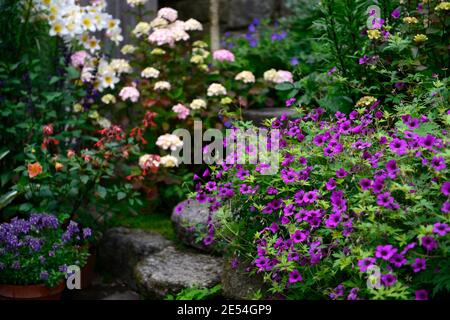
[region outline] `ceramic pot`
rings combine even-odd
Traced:
[[[65,288],[65,283],[63,280],[60,284],[52,288],[49,288],[43,284],[35,285],[6,285],[0,284],[0,297],[4,299],[11,300],[60,300],[61,294]]]

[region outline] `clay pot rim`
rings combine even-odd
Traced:
[[[55,286],[50,288],[43,284],[18,285],[4,284],[0,284],[0,296],[10,299],[36,299],[56,296],[60,294],[64,291],[66,285],[63,279],[59,284]]]

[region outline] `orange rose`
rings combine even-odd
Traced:
[[[42,167],[37,161],[36,163],[30,164],[28,166],[28,174],[30,178],[33,178],[37,176],[42,173]]]
[[[56,162],[55,165],[55,170],[58,171],[62,170],[64,166],[62,163]]]

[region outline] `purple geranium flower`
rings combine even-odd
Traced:
[[[298,283],[296,282],[302,281],[302,277],[299,271],[297,270],[293,270],[293,271],[289,273],[289,283]]]
[[[448,224],[444,223],[443,223],[438,222],[434,224],[433,229],[433,233],[437,234],[440,236],[444,236],[448,233],[446,232],[450,232],[450,228]]]
[[[391,151],[395,153],[400,156],[406,154],[407,152],[407,142],[401,139],[396,138],[392,140],[389,146],[390,146]]]
[[[360,288],[352,288],[350,291],[349,295],[347,296],[347,300],[358,300],[358,294],[357,296],[359,289]]]
[[[297,230],[291,235],[291,239],[295,242],[293,243],[300,243],[306,240],[307,236],[308,236],[308,232],[306,230],[306,232],[301,230]]]
[[[441,208],[441,211],[445,213],[450,213],[450,201],[449,203],[448,201],[444,203]]]
[[[412,268],[414,273],[418,273],[418,272],[426,270],[426,260],[422,258],[416,258],[412,264],[411,265]]]
[[[431,166],[437,171],[439,171],[445,169],[446,167],[445,161],[443,157],[433,157],[433,159],[431,161]]]
[[[370,61],[370,57],[369,57],[366,55],[362,56],[364,57],[359,58],[359,64],[362,65],[363,65]]]
[[[377,204],[386,208],[390,208],[394,203],[394,199],[391,195],[390,192],[385,192],[383,193],[378,195],[377,198]]]
[[[397,251],[398,250],[391,245],[378,245],[375,252],[375,257],[378,258],[380,258],[384,260],[389,260]]]
[[[308,204],[312,204],[313,203],[317,200],[319,196],[317,190],[313,190],[306,193],[305,194],[303,197],[303,202]]]
[[[332,75],[337,69],[335,65],[334,67],[331,68],[327,73],[328,76]]]
[[[363,190],[367,190],[371,188],[372,184],[372,180],[365,178],[364,178],[360,180],[360,185],[362,189]]]
[[[421,289],[423,290],[416,290],[415,295],[415,299],[418,300],[428,300],[428,292],[429,291]]]
[[[285,101],[286,108],[287,107],[291,107],[294,103],[295,105],[296,99],[296,98],[291,98]]]
[[[343,178],[347,176],[348,174],[348,173],[345,169],[341,168],[336,171],[336,176],[339,178]]]
[[[336,187],[336,181],[332,178],[330,178],[326,184],[326,189],[329,190],[334,190]]]
[[[216,190],[217,188],[217,186],[216,182],[212,181],[209,181],[205,186],[206,190],[209,190],[207,191],[212,192]]]
[[[394,9],[391,14],[391,17],[395,19],[396,19],[400,18],[401,12],[400,8],[399,7],[395,9]]]
[[[443,183],[441,187],[441,191],[445,196],[449,196],[450,194],[450,182],[447,181]]]
[[[433,237],[429,236],[423,236],[421,239],[421,243],[424,248],[428,251],[431,251],[437,248],[438,247],[438,243],[437,242]]]
[[[390,258],[389,262],[393,264],[395,267],[399,268],[406,264],[407,263],[407,259],[401,254],[396,253]]]
[[[339,223],[341,222],[342,218],[340,214],[338,213],[334,213],[329,216],[329,217],[325,222],[326,227],[329,228],[336,228]]]
[[[365,258],[358,261],[358,265],[360,272],[366,272],[369,267],[375,264],[376,260],[375,258],[369,257],[367,258]]]
[[[389,287],[393,285],[397,282],[397,279],[394,275],[390,274],[384,274],[386,275],[382,275],[381,280],[382,284],[387,287]]]

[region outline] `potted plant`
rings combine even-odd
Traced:
[[[47,214],[31,214],[28,219],[14,218],[8,223],[0,224],[0,296],[9,299],[37,299],[41,300],[58,299],[65,287],[65,278],[69,267],[74,265],[81,268],[85,265],[89,255],[87,248],[84,244],[91,234],[90,228],[81,229],[76,222],[70,221],[66,228],[63,228],[61,222],[55,216]]]

